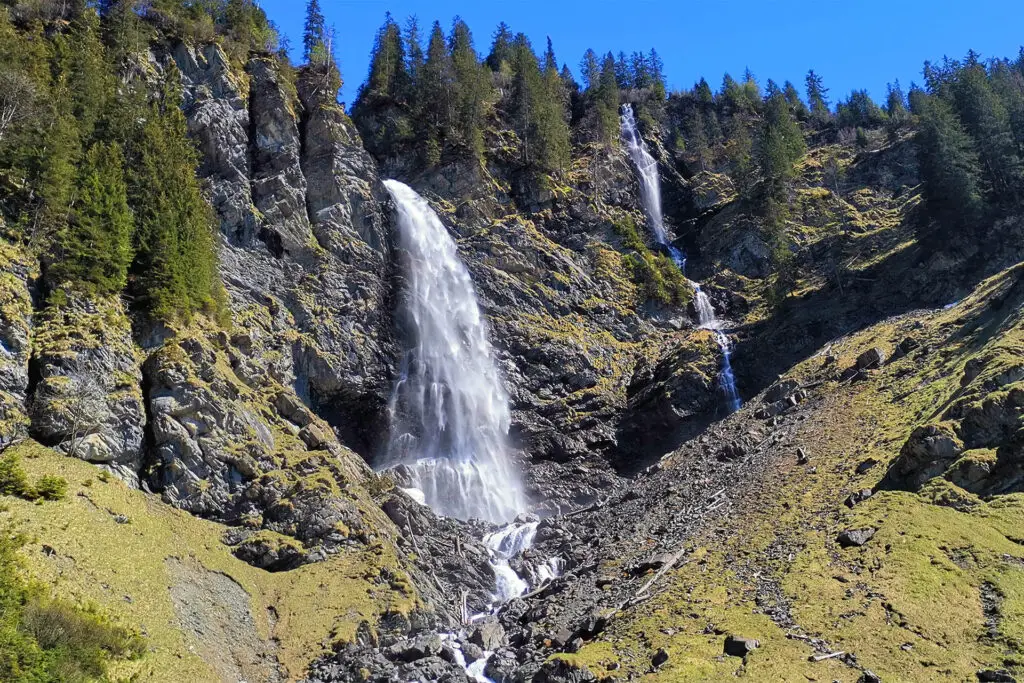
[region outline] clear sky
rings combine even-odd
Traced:
[[[803,78],[810,67],[823,76],[833,102],[854,88],[866,88],[877,99],[884,98],[886,84],[898,78],[905,88],[920,77],[923,60],[939,61],[945,55],[961,58],[971,47],[986,57],[1015,56],[1024,40],[1024,0],[820,0],[816,2],[789,0],[622,0],[618,2],[565,0],[320,0],[326,17],[336,27],[338,56],[345,81],[342,98],[349,106],[366,75],[374,36],[388,10],[404,26],[406,17],[416,15],[425,34],[436,18],[448,32],[453,16],[460,15],[472,28],[477,50],[486,56],[495,26],[504,20],[514,32],[525,32],[539,52],[543,50],[547,35],[552,38],[557,57],[578,74],[578,62],[589,46],[599,53],[656,49],[664,60],[669,89],[688,88],[703,75],[717,91],[725,71],[739,77],[748,66],[762,84],[769,78],[794,81],[803,92]],[[300,51],[306,0],[262,0],[258,2],[291,40],[294,52]]]

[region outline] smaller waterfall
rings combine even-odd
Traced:
[[[416,497],[441,515],[463,519],[476,518],[507,523],[526,508],[518,474],[509,461],[507,439],[511,414],[488,340],[485,320],[479,308],[468,269],[459,259],[454,241],[427,201],[408,186],[390,179],[384,182],[397,207],[398,241],[406,283],[399,313],[407,346],[390,404],[391,430],[384,466],[407,465]]]
[[[668,242],[662,211],[660,181],[656,160],[651,156],[638,130],[632,104],[621,105],[620,126],[621,137],[637,170],[642,194],[641,198],[648,221],[657,243],[667,250],[681,272],[685,273],[686,259],[683,253]],[[700,327],[712,331],[723,354],[723,361],[719,376],[719,385],[725,397],[729,411],[734,412],[740,408],[742,403],[735,385],[735,379],[731,364],[732,343],[722,329],[710,300],[697,283],[690,281],[695,291],[695,303]]]
[[[667,245],[667,240],[662,211],[660,180],[657,162],[649,152],[638,130],[632,104],[622,104],[620,116],[620,127],[621,137],[637,170],[642,193],[642,202],[652,231],[658,244]]]
[[[731,365],[732,344],[729,338],[721,328],[721,323],[717,318],[714,308],[708,296],[704,293],[699,284],[690,281],[695,290],[694,304],[698,315],[699,326],[712,332],[722,352],[723,358],[718,378],[720,388],[725,397],[729,412],[736,412],[742,405],[735,383],[735,378]]]

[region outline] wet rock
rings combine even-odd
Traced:
[[[724,642],[724,654],[736,657],[745,657],[760,646],[760,642],[755,639],[733,635],[728,635]]]
[[[515,651],[509,648],[501,648],[495,652],[488,661],[483,674],[497,683],[512,683],[515,679],[515,674],[519,664]]]
[[[496,618],[489,616],[478,622],[471,627],[468,638],[470,643],[472,643],[487,651],[493,651],[498,649],[505,644],[505,632],[503,628]]]
[[[846,548],[863,546],[876,534],[877,530],[873,528],[862,528],[860,529],[850,529],[842,531],[837,538],[837,540],[841,547]]]
[[[483,658],[485,654],[484,650],[479,646],[470,642],[462,644],[461,650],[465,659],[468,664]]]

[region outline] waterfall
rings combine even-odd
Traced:
[[[511,414],[487,337],[486,327],[467,268],[459,259],[454,241],[425,199],[399,181],[387,180],[385,184],[397,207],[398,241],[405,280],[399,319],[407,346],[390,402],[391,428],[384,460],[386,468],[404,464],[411,473],[412,485],[422,493],[422,500],[439,514],[462,519],[477,518],[497,523],[509,522],[526,507],[518,474],[509,462],[507,439]]]
[[[722,352],[723,359],[718,378],[720,389],[725,397],[727,406],[730,413],[739,410],[742,405],[735,383],[735,378],[731,363],[732,345],[730,339],[721,328],[721,323],[718,319],[710,300],[697,283],[692,283],[695,290],[694,304],[698,315],[699,326],[712,332]]]
[[[621,137],[632,160],[637,169],[641,190],[641,197],[645,213],[656,242],[666,250],[681,271],[685,272],[686,259],[682,252],[668,243],[661,202],[660,179],[656,160],[652,157],[639,133],[632,104],[622,104],[620,116]],[[736,412],[742,405],[735,383],[735,379],[731,364],[732,343],[722,328],[710,300],[697,283],[690,280],[695,292],[694,302],[700,327],[712,331],[722,352],[723,359],[718,379],[720,388],[725,397],[729,412]]]
[[[621,137],[632,160],[638,171],[638,178],[641,186],[642,202],[649,225],[657,242],[662,245],[667,245],[667,238],[663,220],[659,172],[657,162],[650,154],[638,130],[632,105],[627,103],[622,106],[620,116]]]

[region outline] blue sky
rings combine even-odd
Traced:
[[[697,1],[693,0],[560,1],[554,0],[436,0],[429,2],[409,0],[320,0],[328,21],[336,26],[338,41],[337,52],[345,81],[342,98],[349,106],[366,75],[373,38],[389,9],[402,26],[409,15],[417,15],[425,32],[436,18],[447,31],[454,16],[460,15],[472,28],[477,50],[486,55],[495,26],[503,20],[516,32],[525,32],[539,52],[550,35],[558,58],[574,70],[588,46],[600,53],[656,49],[664,61],[669,88],[687,88],[703,75],[717,91],[726,70],[738,78],[748,66],[761,82],[793,80],[803,91],[803,76],[811,67],[823,76],[833,101],[854,88],[867,88],[876,99],[884,98],[886,83],[898,78],[906,88],[913,79],[919,81],[924,59],[939,60],[945,55],[960,57],[971,47],[986,57],[1015,56],[1024,40],[1024,0],[886,0],[796,2],[792,0]],[[301,44],[305,0],[260,0],[260,4],[291,40],[296,52]]]

